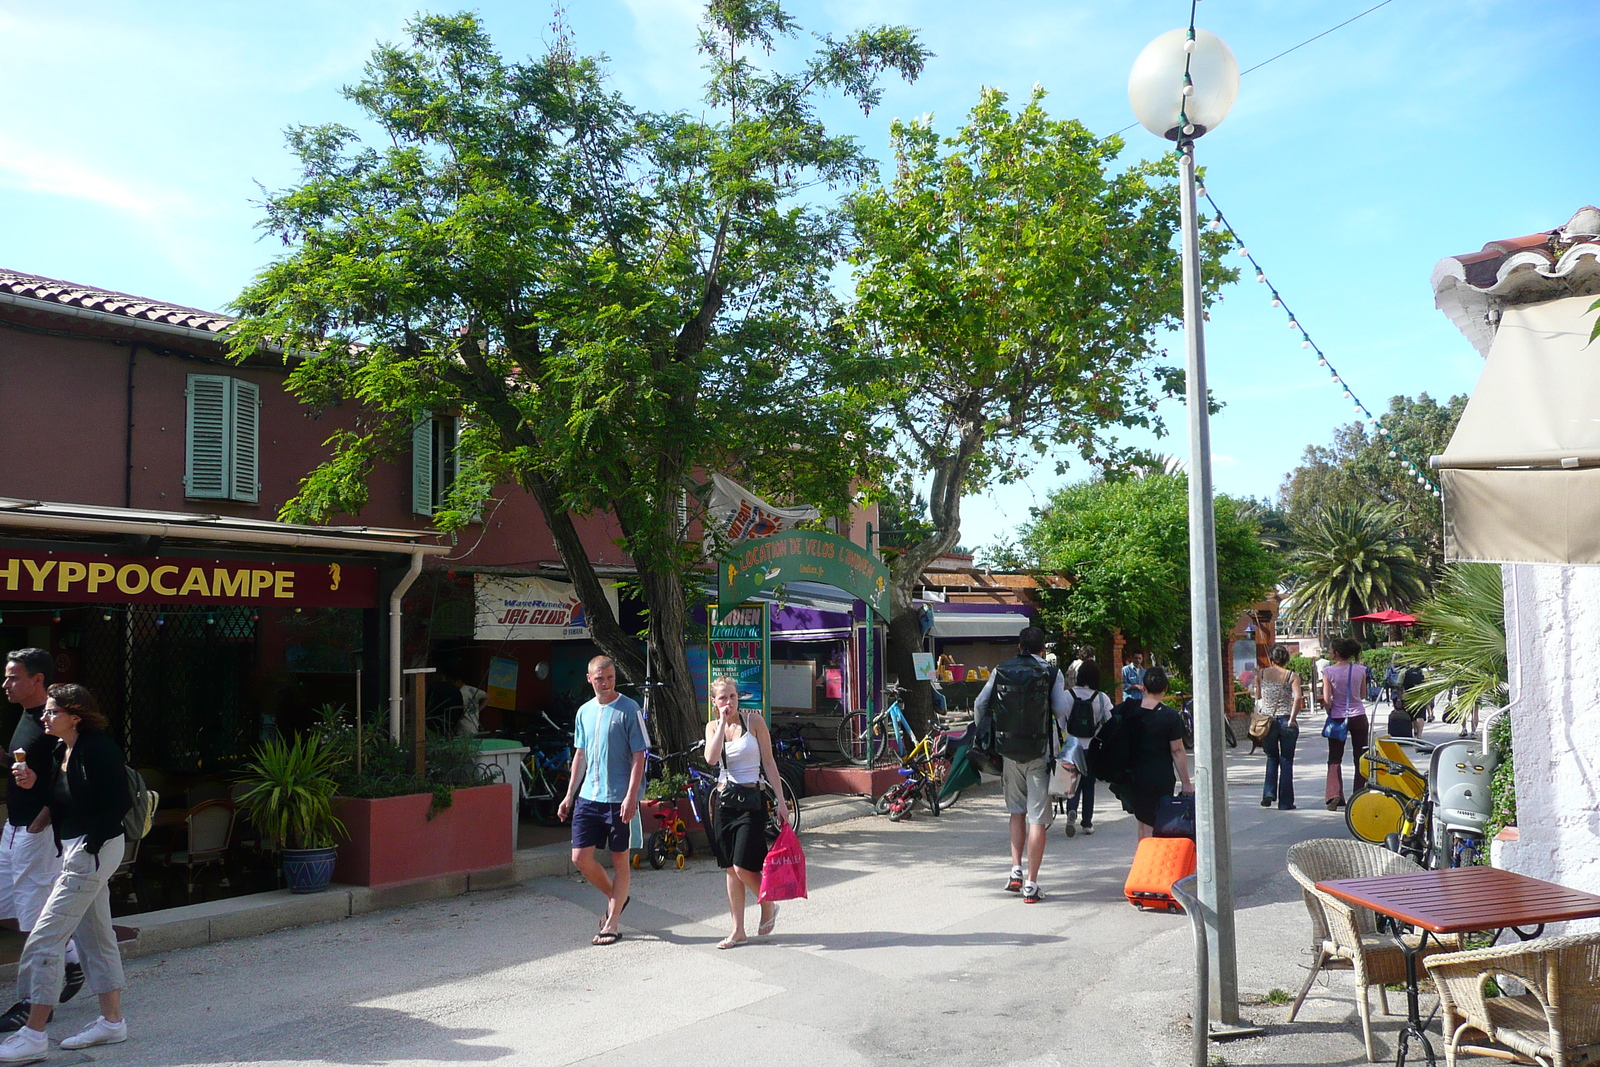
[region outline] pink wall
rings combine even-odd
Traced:
[[[129,344],[90,338],[60,337],[9,329],[0,324],[0,397],[4,397],[5,415],[0,421],[0,449],[9,460],[0,470],[0,496],[276,520],[279,508],[295,493],[302,478],[330,454],[323,441],[354,423],[355,405],[329,409],[316,416],[283,389],[284,369],[165,354],[141,346],[134,356],[131,495],[125,492]],[[224,374],[258,383],[263,400],[260,459],[261,503],[185,499],[183,493],[187,375],[194,373]],[[459,567],[534,566],[560,559],[545,523],[533,498],[509,485],[485,509],[485,523],[458,532],[450,563]],[[378,466],[369,479],[369,503],[358,517],[333,517],[332,523],[426,530],[432,523],[411,513],[409,457]],[[592,560],[601,564],[627,564],[614,520],[606,516],[578,519],[578,528]]]

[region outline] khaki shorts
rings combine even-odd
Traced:
[[[1047,757],[1020,763],[1007,758],[1003,760],[1003,789],[1008,814],[1026,814],[1028,824],[1048,827],[1054,820],[1054,803],[1049,794],[1049,781],[1053,761]]]

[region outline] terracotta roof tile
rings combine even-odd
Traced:
[[[1432,280],[1437,308],[1445,312],[1480,352],[1486,356],[1498,325],[1500,310],[1509,305],[1537,303],[1563,296],[1600,293],[1600,209],[1586,205],[1562,226],[1540,233],[1491,241],[1479,251],[1444,258],[1434,268]]]
[[[144,321],[163,323],[211,333],[219,333],[236,321],[231,316],[80,284],[0,268],[0,292],[56,304]]]

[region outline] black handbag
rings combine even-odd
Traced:
[[[1176,837],[1195,838],[1196,832],[1195,796],[1188,794],[1161,797],[1158,801],[1152,836],[1166,838]]]
[[[740,814],[765,811],[766,803],[761,786],[757,784],[740,784],[729,781],[724,783],[719,790],[719,806],[725,814]]]
[[[742,784],[732,781],[728,774],[725,750],[719,752],[719,763],[725,778],[719,789],[719,809],[727,815],[765,812],[768,807],[761,783]],[[741,715],[746,735],[749,736],[748,722],[741,710]]]

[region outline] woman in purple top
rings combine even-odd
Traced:
[[[1328,766],[1325,798],[1328,810],[1336,810],[1345,804],[1342,779],[1342,761],[1346,745],[1346,730],[1354,759],[1354,791],[1359,792],[1367,783],[1359,762],[1368,745],[1370,729],[1363,699],[1370,681],[1370,670],[1359,661],[1361,646],[1355,639],[1343,638],[1332,642],[1334,662],[1322,672],[1322,695],[1324,704],[1328,709],[1328,721],[1323,734],[1328,738]]]

